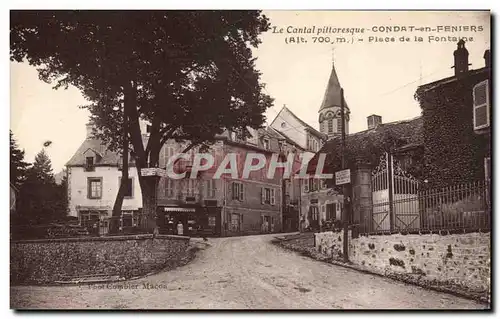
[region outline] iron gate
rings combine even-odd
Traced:
[[[372,189],[372,202],[373,206],[372,213],[372,231],[387,231],[417,229],[420,227],[420,220],[418,194],[418,181],[402,169],[398,161],[390,154],[384,153],[381,157],[378,167],[372,173],[372,179],[371,183]]]

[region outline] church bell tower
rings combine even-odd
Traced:
[[[326,89],[322,103],[319,110],[319,120],[320,132],[326,134],[330,140],[331,139],[342,134],[341,119],[341,86],[339,82],[334,63],[332,61],[332,67],[330,77]],[[349,116],[350,112],[346,102],[345,105],[345,119],[346,135],[349,131]]]

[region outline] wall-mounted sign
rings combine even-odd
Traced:
[[[339,185],[348,184],[351,182],[350,177],[350,169],[347,169],[336,172],[335,175],[336,185]]]
[[[142,168],[141,171],[142,176],[167,176],[167,173],[165,169],[157,168]]]

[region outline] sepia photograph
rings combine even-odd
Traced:
[[[492,75],[491,56],[492,14],[489,10],[471,11],[350,10],[49,10],[19,9],[9,11],[10,145],[9,290],[11,310],[484,310],[492,310]]]

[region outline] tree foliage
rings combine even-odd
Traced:
[[[65,11],[21,12],[11,11],[11,59],[20,62],[26,59],[31,64],[39,67],[40,78],[58,88],[71,84],[80,89],[90,103],[84,107],[90,110],[97,128],[95,135],[103,140],[113,150],[120,150],[124,126],[120,110],[122,102],[128,123],[127,129],[143,195],[143,209],[152,214],[151,202],[155,187],[140,176],[140,168],[158,165],[160,149],[166,140],[189,141],[189,146],[210,144],[224,129],[240,132],[241,137],[249,136],[246,127],[260,128],[265,119],[263,113],[272,103],[272,99],[263,92],[264,86],[260,81],[260,73],[256,70],[251,48],[260,44],[259,34],[269,29],[268,19],[258,11]],[[152,128],[146,144],[142,139],[139,119],[148,120]]]
[[[25,154],[24,150],[20,150],[15,139],[14,139],[12,131],[10,131],[10,181],[18,190],[26,178],[26,171],[29,166],[29,163],[25,162],[24,158]]]
[[[17,222],[26,224],[38,224],[53,221],[62,218],[66,215],[67,204],[66,195],[66,185],[56,185],[54,177],[51,162],[46,152],[43,150],[36,155],[33,165],[27,170],[26,179],[21,188],[18,212],[20,218]]]

